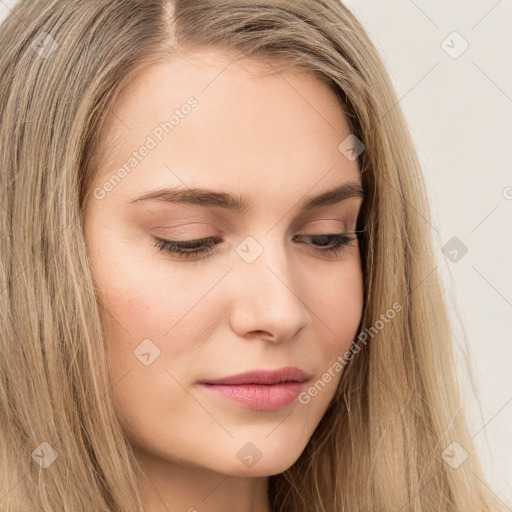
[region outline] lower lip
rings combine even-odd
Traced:
[[[304,386],[304,382],[284,382],[279,384],[269,385],[248,384],[242,385],[229,385],[201,384],[202,387],[217,395],[227,399],[238,404],[255,410],[270,411],[278,410],[288,405],[295,400]]]

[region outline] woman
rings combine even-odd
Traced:
[[[487,489],[466,426],[454,376],[450,328],[432,252],[428,208],[420,167],[392,86],[374,47],[356,18],[337,0],[279,1],[158,0],[28,1],[17,4],[0,34],[2,246],[1,511],[135,511],[187,510],[316,511],[499,511]]]

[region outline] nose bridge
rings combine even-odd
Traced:
[[[236,249],[238,256],[235,267],[234,276],[236,280],[236,298],[233,303],[233,319],[236,328],[241,331],[266,331],[278,338],[284,338],[292,335],[307,323],[311,319],[302,295],[301,276],[294,273],[291,262],[283,242],[276,232],[246,237]]]
[[[236,251],[241,261],[237,261],[236,269],[242,279],[249,281],[254,289],[261,288],[265,289],[284,288],[280,291],[272,290],[279,295],[291,293],[290,288],[294,289],[296,285],[286,248],[278,229],[266,231],[247,236],[237,247]]]

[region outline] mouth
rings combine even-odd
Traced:
[[[247,408],[263,411],[273,411],[278,410],[292,403],[297,397],[310,377],[307,373],[296,367],[287,367],[277,370],[255,370],[218,379],[198,381],[199,386],[216,396],[227,400]]]

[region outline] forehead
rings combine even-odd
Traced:
[[[332,183],[360,177],[357,162],[348,160],[337,147],[351,133],[338,98],[327,85],[302,69],[291,67],[283,71],[281,66],[273,68],[271,64],[251,59],[234,59],[232,55],[207,51],[165,59],[145,68],[121,91],[99,136],[103,154],[97,177],[104,180],[126,163],[144,146],[151,146],[123,180],[123,190],[128,193],[146,187],[176,184],[176,179],[186,186],[199,185],[210,188],[281,187],[302,182],[312,184],[328,172]],[[195,103],[194,108],[186,107],[192,97]]]

